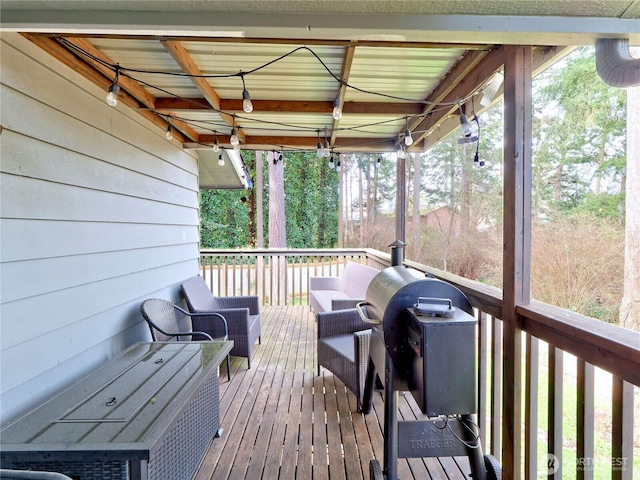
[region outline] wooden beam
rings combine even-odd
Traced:
[[[489,52],[468,52],[462,60],[456,64],[434,91],[425,101],[434,103],[453,103],[468,96],[503,64],[503,47],[497,47]],[[412,126],[411,130],[416,132],[413,136],[415,142],[421,140],[429,134],[430,130],[437,126],[441,120],[456,110],[457,106],[453,105],[449,108],[436,108],[432,105],[428,105],[425,112],[430,114]]]
[[[229,126],[233,126],[233,116],[222,111],[220,97],[206,79],[201,77],[202,73],[191,56],[184,47],[181,42],[175,41],[161,40],[161,43],[164,47],[171,55],[184,72],[193,76],[189,77],[196,87],[200,90],[211,107],[219,112],[222,118]],[[238,136],[242,137],[239,131]]]
[[[51,55],[59,61],[100,88],[104,90],[105,95],[107,90],[112,83],[112,79],[106,77],[66,47],[53,38],[23,33],[24,37]],[[152,123],[164,130],[166,130],[168,123],[150,110],[141,109],[142,106],[138,100],[132,96],[125,90],[121,90],[118,97],[118,101],[124,105],[135,109],[139,109],[139,114]],[[195,139],[188,138],[180,132],[176,132],[174,135],[177,141],[184,142]]]
[[[354,57],[356,45],[350,45],[345,48],[340,76],[340,85],[336,94],[336,98],[339,100],[341,107],[343,106],[346,93],[346,85],[348,82]],[[336,138],[337,130],[339,126],[340,120],[333,119],[331,130],[330,145],[334,145]],[[333,111],[333,102],[331,111]]]
[[[422,111],[423,104],[418,103],[381,102],[343,102],[343,114],[378,115],[389,115],[408,116],[419,115]],[[320,113],[332,114],[333,101],[278,100],[252,100],[255,112]],[[205,98],[190,98],[160,97],[155,100],[155,110],[213,110],[213,108]],[[220,99],[221,109],[226,112],[242,112],[242,99]]]
[[[71,51],[85,59],[87,63],[107,77],[113,79],[114,75],[113,70],[102,63],[92,59],[94,57],[110,65],[116,65],[114,61],[105,55],[86,40],[81,38],[65,38],[61,40]],[[143,105],[149,108],[155,108],[155,98],[144,87],[134,80],[126,76],[120,75],[118,82],[121,89],[126,91]],[[88,56],[81,52],[85,52],[91,56]]]
[[[232,126],[235,124],[235,118],[222,110],[220,97],[206,79],[201,77],[202,73],[191,56],[184,47],[181,42],[176,41],[162,40],[161,43],[183,70],[187,73],[191,75],[191,80],[202,93],[207,101],[214,110],[218,111],[222,119],[227,125]],[[245,134],[240,128],[236,128],[236,133],[242,144],[246,142]]]

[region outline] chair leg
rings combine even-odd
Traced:
[[[259,336],[259,345],[261,345],[261,336]]]
[[[250,355],[247,357],[247,361],[248,369],[250,369],[251,368]]]
[[[227,371],[228,381],[230,381],[230,358],[228,354],[227,356],[226,362],[227,364]]]

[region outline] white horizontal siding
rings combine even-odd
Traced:
[[[0,405],[3,423],[85,374],[132,343],[150,338],[145,324],[138,311],[141,300],[154,296],[178,301],[179,282],[198,273],[198,158],[163,138],[165,133],[128,108],[106,106],[103,92],[18,35],[3,33],[0,38],[2,69],[0,99],[2,130],[0,137],[0,180],[1,186],[0,237],[0,335]]]

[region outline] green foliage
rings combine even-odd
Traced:
[[[288,248],[333,248],[337,243],[338,187],[338,177],[334,171],[330,170],[326,161],[317,158],[315,154],[285,152],[285,205]],[[252,190],[231,191],[219,190],[204,190],[200,192],[201,248],[237,248],[250,246],[255,244],[254,220],[251,213],[255,208],[255,196]],[[264,186],[264,236],[268,239],[268,203],[269,199],[268,170],[269,166],[264,154],[263,158]],[[243,159],[250,175],[255,182],[255,152],[243,152]]]
[[[334,247],[337,243],[338,195],[338,177],[334,171],[329,169],[327,160],[319,159],[314,153],[288,152],[285,155],[285,203],[287,238],[287,246],[291,248],[327,248]]]
[[[243,190],[200,190],[200,204],[201,228],[200,232],[201,248],[237,248],[249,245],[249,212],[246,200],[247,192]]]

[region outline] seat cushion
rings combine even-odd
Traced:
[[[332,310],[332,299],[349,299],[351,298],[349,294],[345,292],[337,290],[316,290],[310,292],[310,302],[312,307],[315,312],[324,312]]]
[[[354,338],[353,334],[343,334],[319,339],[319,342],[321,342],[334,351],[336,355],[345,358],[351,362],[355,362],[355,355]]]

